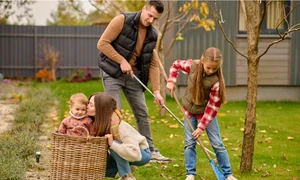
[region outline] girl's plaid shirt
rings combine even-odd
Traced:
[[[209,96],[209,100],[206,106],[204,113],[202,114],[193,114],[187,111],[185,107],[182,107],[185,113],[189,118],[195,115],[195,116],[199,123],[197,127],[204,131],[205,129],[212,120],[216,117],[218,110],[221,106],[219,88],[219,82],[217,82],[212,86],[211,91]],[[177,83],[176,82],[180,71],[185,74],[189,74],[190,72],[190,68],[193,61],[194,60],[188,59],[190,60],[176,60],[173,64],[170,69],[168,81],[169,82]]]

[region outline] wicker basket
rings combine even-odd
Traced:
[[[107,143],[107,139],[103,137],[90,137],[87,128],[81,127],[85,129],[88,135],[87,137],[72,136],[63,134],[60,134],[56,132],[52,133],[53,137],[52,147],[51,166],[51,172],[50,179],[57,179],[61,180],[68,179],[95,179],[100,180],[105,178],[106,168],[107,151],[108,147]]]

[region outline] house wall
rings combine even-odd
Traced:
[[[290,55],[291,49],[291,42],[290,38],[272,46],[266,54],[260,59],[258,71],[258,85],[290,85],[290,71],[291,63],[290,59],[291,59]],[[248,72],[248,68],[247,61],[245,58],[238,54],[236,54],[236,85],[247,85]],[[265,51],[269,44],[279,38],[264,38],[262,37],[259,42],[258,55]],[[247,38],[237,38],[236,43],[237,49],[243,54],[247,55]]]
[[[291,34],[291,56],[291,85],[300,85],[300,44],[300,31],[298,31]],[[293,13],[292,20],[293,21],[291,21],[293,25],[298,24],[300,23],[300,13],[299,6],[297,7]],[[293,8],[296,4],[300,3],[299,1],[293,1]],[[299,29],[299,26],[298,27]]]

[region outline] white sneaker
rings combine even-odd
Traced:
[[[163,155],[160,154],[160,153],[156,148],[154,152],[151,152],[151,160],[152,162],[159,161],[166,161],[164,162],[168,161],[171,161],[171,159],[163,156]]]
[[[118,180],[136,180],[135,176],[134,178],[131,174],[129,175],[125,175],[119,178]]]
[[[236,178],[232,175],[228,176],[225,180],[239,180]]]
[[[187,175],[185,180],[194,180],[194,177],[196,176],[189,174],[191,175]]]

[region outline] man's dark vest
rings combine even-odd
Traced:
[[[212,87],[219,79],[216,73],[210,76],[207,76],[202,79],[202,84],[204,87],[204,99],[205,103],[201,104],[195,104],[191,93],[191,89],[195,87],[195,84],[193,84],[193,80],[195,77],[199,62],[200,63],[202,63],[198,60],[194,60],[190,68],[190,73],[188,77],[188,85],[184,95],[182,99],[183,106],[191,113],[194,114],[203,114],[206,106],[209,99],[209,95]]]
[[[120,34],[111,44],[118,53],[122,56],[129,62],[132,57],[135,50],[138,36],[138,29],[140,18],[141,12],[136,13],[123,13],[125,17],[124,26]],[[141,73],[140,79],[146,86],[149,78],[149,72],[150,62],[152,58],[152,54],[156,44],[157,38],[157,33],[151,24],[150,26],[147,27],[147,31],[142,50],[141,57],[137,57],[137,63],[136,67]],[[119,77],[122,73],[119,63],[112,60],[102,53],[100,51],[99,62],[99,67],[109,75],[115,78]]]

